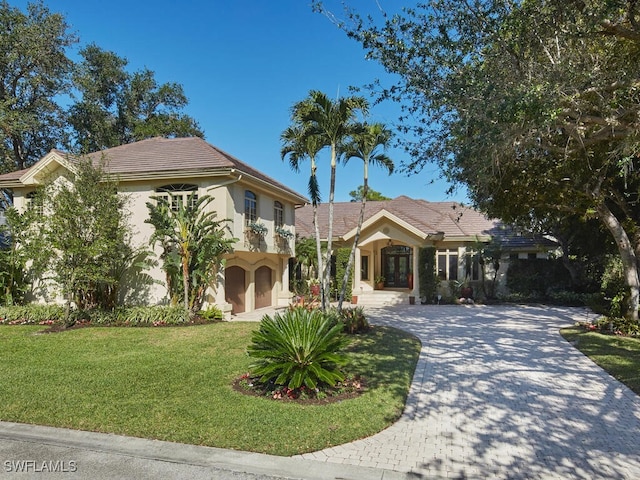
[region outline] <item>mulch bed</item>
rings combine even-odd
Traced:
[[[305,386],[295,390],[291,390],[286,387],[273,385],[262,384],[246,374],[235,379],[232,384],[235,391],[247,395],[264,398],[268,400],[283,402],[295,403],[305,405],[324,405],[342,401],[360,396],[366,389],[366,385],[364,379],[360,377],[348,378],[335,387],[326,387],[322,389],[319,397],[317,392],[307,389]]]

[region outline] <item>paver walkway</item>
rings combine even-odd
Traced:
[[[417,335],[424,344],[405,412],[400,421],[377,435],[344,445],[298,456],[305,459],[365,466],[412,473],[415,478],[480,478],[640,479],[640,398],[566,343],[557,331],[587,317],[581,309],[544,307],[472,306],[415,306],[368,310],[368,317],[373,323],[397,326]]]

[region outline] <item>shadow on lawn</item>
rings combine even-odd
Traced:
[[[408,392],[407,385],[410,385],[420,351],[421,345],[418,338],[396,328],[381,326],[373,326],[367,333],[355,335],[356,342],[349,347],[347,351],[352,355],[352,360],[348,367],[348,371],[361,375],[365,378],[368,389],[386,388],[394,398],[404,405]],[[397,417],[385,419],[393,422]]]

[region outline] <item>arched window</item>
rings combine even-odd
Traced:
[[[255,194],[249,190],[245,190],[245,225],[247,226],[257,221],[257,198]]]
[[[177,211],[180,205],[186,205],[189,201],[189,206],[193,207],[199,198],[197,192],[198,188],[197,185],[189,184],[168,184],[160,187],[156,189],[156,198],[160,201],[164,201],[170,206],[173,211]]]
[[[284,207],[282,203],[278,201],[274,201],[274,224],[276,228],[282,228],[284,225]]]

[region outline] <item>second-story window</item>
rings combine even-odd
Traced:
[[[26,196],[26,208],[31,211],[35,211],[37,215],[41,216],[44,214],[43,201],[42,195],[41,195],[34,191],[35,192],[29,192]]]
[[[257,198],[255,194],[249,190],[245,190],[245,227],[257,221]]]
[[[197,191],[198,189],[197,185],[189,184],[172,184],[168,185],[165,185],[156,189],[156,197],[159,201],[163,201],[170,205],[171,210],[176,211],[178,210],[180,205],[186,205],[189,201],[189,206],[193,207],[198,199]]]
[[[278,201],[274,201],[274,224],[276,228],[282,228],[284,225],[284,208],[282,203]]]

